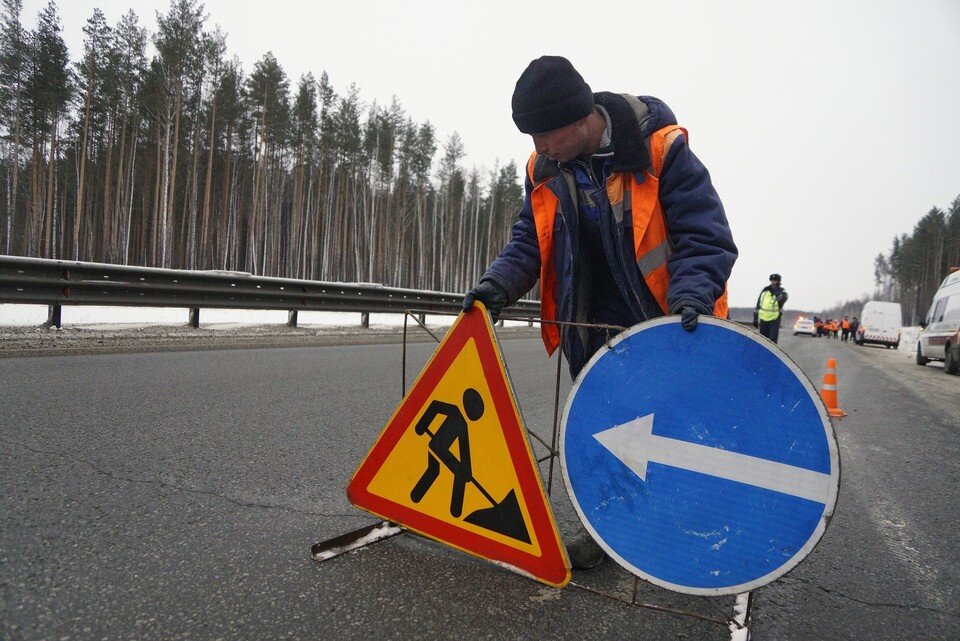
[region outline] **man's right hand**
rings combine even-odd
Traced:
[[[490,280],[482,281],[465,295],[463,303],[463,311],[470,311],[475,300],[482,302],[495,319],[507,302],[507,293],[501,286]]]

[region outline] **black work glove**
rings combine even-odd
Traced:
[[[498,317],[501,310],[507,303],[507,292],[499,285],[491,280],[482,281],[465,295],[463,303],[463,312],[471,310],[474,301],[479,301],[483,303],[494,318]]]
[[[694,307],[686,305],[680,308],[681,320],[681,326],[686,330],[692,332],[697,328],[699,312]]]

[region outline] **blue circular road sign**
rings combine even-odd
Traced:
[[[834,511],[839,487],[839,455],[831,422],[814,386],[791,360],[764,337],[733,323],[702,315],[694,333],[683,330],[677,316],[667,316],[628,329],[594,355],[574,383],[565,406],[561,426],[561,459],[567,491],[585,527],[611,557],[632,573],[663,587],[688,594],[717,595],[741,593],[767,584],[794,568],[818,543]]]

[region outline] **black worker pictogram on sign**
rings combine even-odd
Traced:
[[[472,474],[468,425],[463,413],[472,421],[478,421],[483,415],[484,405],[480,392],[469,387],[463,394],[463,412],[455,405],[437,400],[433,400],[417,423],[414,431],[419,435],[427,434],[430,438],[426,469],[410,493],[411,500],[418,504],[440,476],[441,463],[453,474],[453,486],[450,505],[450,516],[460,517],[462,513],[466,486],[470,483],[490,502],[490,507],[475,510],[465,517],[465,521],[511,537],[530,544],[529,535],[515,493],[512,489],[503,501],[497,502]],[[435,434],[429,430],[436,417],[443,417]]]
[[[525,431],[489,316],[479,303],[457,319],[355,473],[346,491],[353,505],[419,533],[479,557],[513,567],[549,585],[564,586],[570,579],[570,569]]]

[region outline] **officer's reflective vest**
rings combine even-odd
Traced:
[[[686,130],[676,125],[668,125],[650,135],[649,146],[652,168],[644,170],[645,180],[638,184],[633,172],[614,172],[606,180],[606,190],[615,220],[621,220],[625,213],[631,213],[634,248],[636,263],[648,287],[664,314],[668,313],[667,297],[669,285],[667,262],[672,252],[671,243],[659,200],[659,177],[670,143],[682,133],[686,135]],[[559,204],[558,199],[543,181],[535,185],[530,195],[534,221],[536,225],[541,261],[540,281],[541,293],[541,318],[546,321],[556,320],[556,272],[553,257],[553,237],[554,223]],[[541,324],[542,338],[548,353],[552,354],[560,343],[560,333],[557,324],[545,322]],[[728,310],[726,290],[715,303],[713,314],[726,319]],[[535,151],[528,160],[527,171],[530,181],[534,184],[534,168],[537,156]]]
[[[780,307],[776,297],[770,290],[766,289],[761,293],[760,302],[760,306],[758,312],[758,319],[764,321],[771,321],[777,319],[780,314]]]

